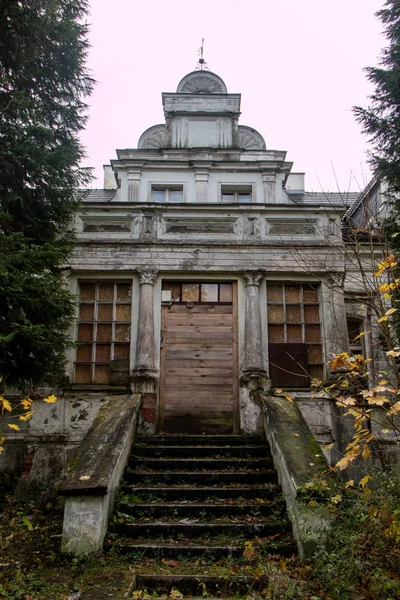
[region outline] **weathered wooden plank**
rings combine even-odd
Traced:
[[[232,332],[228,331],[221,331],[217,330],[212,332],[208,332],[198,331],[196,334],[196,339],[228,339],[232,341]],[[176,340],[187,339],[188,336],[179,332],[172,331],[168,330],[168,334],[167,338],[169,342],[171,340]]]
[[[214,376],[216,372],[216,368],[208,367],[202,367],[198,368],[194,367],[187,367],[171,368],[170,365],[171,360],[168,363],[168,376],[183,377],[181,378],[190,377],[199,377],[203,378],[205,377]],[[221,368],[220,366],[217,370],[219,376],[224,377],[232,377],[233,373],[233,368]],[[220,365],[220,362],[217,364]]]
[[[174,391],[172,390],[181,391],[192,391],[196,395],[198,391],[214,391],[214,393],[218,393],[219,391],[230,390],[230,392],[233,385],[231,379],[227,379],[223,380],[218,378],[213,381],[207,381],[201,378],[197,381],[180,381],[172,380],[167,378],[165,389],[169,391]]]
[[[196,358],[202,360],[207,360],[224,361],[232,359],[232,350],[223,350],[218,351],[208,350],[197,351],[193,350],[169,350],[167,347],[166,354],[166,359],[191,360],[195,360]]]
[[[180,343],[174,340],[168,341],[167,346],[167,350],[222,350],[232,347],[232,340],[197,340],[196,338],[192,338],[184,341],[185,342]]]
[[[185,314],[190,312],[196,314],[232,314],[232,305],[195,305],[190,309],[184,304],[174,304],[168,308],[168,315],[173,314],[177,314],[181,313]]]
[[[168,325],[168,332],[187,333],[192,332],[190,333],[205,332],[232,332],[232,325],[207,325],[209,326],[201,325],[190,325]]]
[[[197,400],[204,399],[209,399],[214,401],[214,405],[221,401],[228,400],[232,398],[232,392],[224,390],[216,392],[215,390],[203,390],[196,393]],[[193,395],[191,392],[167,390],[164,395],[166,399],[173,400],[176,404],[178,401],[185,403],[194,401]]]
[[[200,360],[202,359],[186,360],[183,364],[181,360],[168,359],[168,369],[185,368],[191,369],[192,368],[215,368],[215,360]],[[222,360],[218,361],[218,368],[232,368],[232,360]]]
[[[229,324],[233,322],[232,314],[208,314],[206,315],[189,313],[188,315],[184,314],[169,314],[167,320],[167,325],[185,324],[190,323],[202,325],[211,325],[220,323],[224,325]]]

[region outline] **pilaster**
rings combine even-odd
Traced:
[[[266,174],[262,174],[262,178],[264,193],[264,203],[271,204],[275,203],[275,198],[276,178],[275,174]]]
[[[140,186],[141,170],[136,171],[132,171],[128,172],[128,201],[133,202],[140,202]]]

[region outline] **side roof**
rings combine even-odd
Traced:
[[[308,206],[322,206],[348,209],[356,202],[360,195],[358,192],[341,193],[333,192],[311,192],[293,193],[287,192],[288,197],[292,200],[295,205]],[[89,189],[87,190],[80,190],[80,198],[83,203],[109,203],[113,201],[116,195],[117,190],[111,189]]]

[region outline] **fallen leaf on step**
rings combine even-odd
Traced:
[[[164,558],[163,558],[161,562],[167,566],[172,567],[176,567],[180,565],[180,562],[176,560],[168,560]]]

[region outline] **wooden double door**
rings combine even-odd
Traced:
[[[162,333],[159,430],[171,433],[237,433],[238,426],[237,321],[236,286],[233,282],[228,284],[175,283],[166,282],[163,286],[164,291],[172,288],[171,304],[162,306]]]

